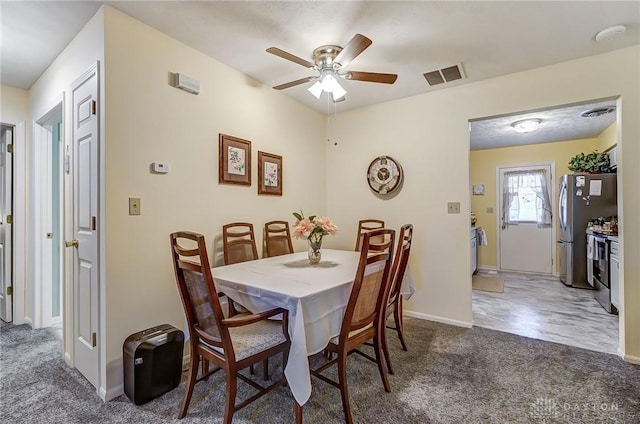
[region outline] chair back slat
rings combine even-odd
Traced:
[[[196,233],[183,231],[170,234],[175,275],[190,333],[195,338],[194,334],[198,329],[207,334],[207,342],[222,348],[223,338],[222,332],[225,332],[228,339],[228,331],[219,325],[224,317],[217,292],[215,288],[207,254],[204,236]],[[197,245],[196,249],[183,247],[188,243]]]
[[[223,243],[224,263],[226,265],[258,259],[258,256],[253,226],[254,225],[250,223],[237,222],[223,225]]]
[[[377,301],[383,280],[385,268],[385,263],[382,259],[366,266],[359,295],[356,302],[352,320],[355,322],[366,322],[376,311]]]
[[[360,251],[361,249],[364,234],[369,232],[373,230],[384,228],[385,224],[383,220],[375,219],[365,219],[359,221],[358,226],[357,236],[355,248],[355,251]],[[382,239],[374,239],[374,243],[381,243],[385,241]]]
[[[272,221],[266,223],[264,228],[266,251],[268,257],[277,256],[293,253],[294,251],[290,232],[289,223],[286,221]]]
[[[395,231],[388,229],[377,229],[364,234],[359,263],[351,293],[345,312],[340,337],[348,338],[350,332],[356,331],[370,325],[376,325],[378,314],[384,314],[389,287],[389,278],[395,238]]]
[[[397,299],[400,294],[402,283],[408,263],[412,241],[413,226],[410,224],[406,224],[401,227],[400,234],[398,238],[398,247],[396,251],[391,274],[391,285],[388,304],[392,304]]]

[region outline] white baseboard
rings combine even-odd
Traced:
[[[617,351],[618,356],[620,357],[626,362],[638,365],[640,365],[640,357],[629,355],[627,355],[619,349]]]
[[[124,385],[121,384],[108,390],[108,391],[103,387],[100,388],[98,392],[99,397],[105,402],[106,402],[110,401],[123,394],[124,394]]]
[[[497,272],[498,270],[499,269],[495,266],[491,266],[479,265],[478,267],[478,271],[493,271]]]
[[[471,322],[460,321],[427,314],[410,311],[405,309],[404,314],[408,316],[420,319],[438,322],[441,323],[448,324],[461,327],[470,328],[473,326]]]

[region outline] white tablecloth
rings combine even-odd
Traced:
[[[309,265],[307,252],[303,252],[212,268],[212,273],[217,288],[255,313],[279,307],[289,310],[289,333],[291,340],[291,347],[285,374],[293,395],[301,406],[310,398],[311,385],[308,356],[322,351],[330,339],[339,334],[343,316],[349,297],[359,258],[360,252],[322,249],[322,262],[316,265]],[[413,293],[413,285],[407,269],[402,292],[409,295]]]

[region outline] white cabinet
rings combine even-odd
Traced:
[[[476,272],[477,268],[477,252],[478,254],[477,242],[476,229],[472,229],[471,232],[471,273],[472,275]]]
[[[620,298],[619,281],[619,268],[618,247],[618,243],[612,241],[610,247],[611,251],[610,256],[610,288],[611,304],[616,307],[616,309],[620,310],[619,303]]]

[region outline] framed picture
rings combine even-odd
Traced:
[[[267,153],[259,151],[258,154],[258,171],[259,175],[258,190],[258,194],[278,195],[282,196],[282,157],[277,155]]]
[[[251,186],[251,142],[246,140],[223,134],[219,134],[219,183],[230,184],[244,185]]]

